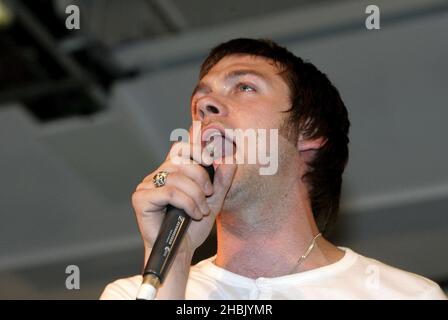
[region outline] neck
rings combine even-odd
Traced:
[[[342,251],[321,237],[317,240],[313,249],[305,260],[298,266],[297,261],[308,249],[313,239],[319,232],[314,220],[307,196],[297,188],[284,188],[284,194],[277,193],[275,197],[265,197],[249,208],[245,206],[243,211],[222,211],[217,220],[218,250],[215,264],[234,273],[254,279],[260,277],[276,277],[308,270],[330,264],[340,259],[343,255]],[[264,200],[271,198],[269,202]]]

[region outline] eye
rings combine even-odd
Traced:
[[[248,84],[244,83],[238,83],[237,88],[242,91],[247,92],[254,92],[256,91],[254,87]]]

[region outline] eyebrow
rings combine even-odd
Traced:
[[[252,69],[239,69],[241,70],[236,70],[232,71],[225,75],[224,80],[224,82],[228,82],[237,78],[247,75],[251,75],[259,78],[263,81],[267,83],[268,83],[268,80],[266,76],[262,73]],[[191,96],[192,99],[194,95],[199,92],[206,92],[211,89],[210,88],[207,84],[200,82],[194,89]]]

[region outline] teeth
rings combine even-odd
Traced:
[[[206,134],[203,138],[204,141],[209,141],[212,137],[217,136],[222,136],[222,134],[218,131],[214,130],[211,132]]]
[[[206,143],[205,147],[207,154],[211,156],[211,158],[215,159],[219,159],[225,157],[234,153],[234,145],[232,141],[227,139],[223,133],[217,129],[208,129],[203,133],[202,140]]]

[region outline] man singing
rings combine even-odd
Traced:
[[[346,108],[337,90],[325,75],[312,64],[304,61],[287,50],[268,40],[234,39],[214,48],[201,66],[199,81],[191,97],[191,112],[193,121],[200,121],[203,130],[212,128],[222,133],[229,129],[278,130],[278,167],[275,174],[260,175],[261,163],[215,163],[215,178],[212,184],[200,160],[193,155],[193,164],[174,162],[171,155],[138,185],[132,197],[132,202],[145,248],[145,263],[149,256],[163,218],[165,207],[169,204],[184,210],[193,219],[165,281],[158,291],[155,299],[446,299],[445,295],[437,284],[420,276],[397,269],[330,243],[323,235],[333,223],[338,213],[343,172],[348,159],[348,142],[349,122]],[[135,299],[142,280],[141,275],[116,281],[108,285],[102,295],[101,299]],[[217,254],[191,267],[193,253],[206,240],[216,220],[217,230]],[[372,274],[369,270],[375,271],[375,281],[371,280]]]

